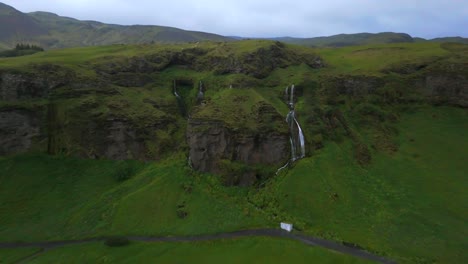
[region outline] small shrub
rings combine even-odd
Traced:
[[[358,162],[361,166],[364,166],[370,164],[372,157],[369,149],[366,144],[365,144],[361,142],[356,142],[355,145],[355,157]]]
[[[188,216],[188,212],[181,208],[180,207],[177,211],[177,215],[180,219],[184,219]]]

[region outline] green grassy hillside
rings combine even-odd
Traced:
[[[176,157],[154,164],[131,163],[136,173],[123,183],[116,179],[120,167],[125,166],[123,162],[82,160],[32,155],[4,158],[0,162],[3,169],[0,180],[1,237],[3,241],[35,241],[47,239],[66,239],[105,235],[179,235],[212,233],[259,227],[273,227],[281,220],[290,220],[304,232],[354,244],[387,256],[403,263],[423,262],[460,263],[467,257],[464,251],[468,243],[464,235],[467,231],[465,202],[468,198],[464,190],[468,183],[466,177],[466,144],[468,116],[465,110],[449,108],[423,108],[402,117],[398,139],[400,150],[393,154],[377,154],[371,166],[362,169],[353,159],[349,142],[331,143],[311,157],[300,161],[287,173],[274,179],[262,190],[234,187],[223,187],[216,178],[206,175],[191,175],[184,160]],[[180,217],[180,212],[187,212],[187,217]],[[95,255],[84,255],[91,259]]]
[[[380,33],[367,33],[345,34],[341,34],[323,37],[304,38],[282,37],[273,39],[283,42],[311,47],[338,47],[355,46],[375,44],[403,43],[426,42],[435,42],[440,43],[447,42],[462,43],[466,44],[468,40],[467,38],[457,37],[447,37],[430,39],[426,39],[415,37],[411,37],[410,35],[403,33],[384,32]]]
[[[325,148],[311,158],[302,160],[286,175],[271,184],[271,188],[276,190],[274,196],[278,203],[279,210],[303,223],[310,232],[353,243],[395,256],[400,256],[396,260],[406,263],[418,262],[461,263],[468,257],[464,252],[468,242],[465,235],[468,230],[466,207],[468,196],[465,191],[468,181],[466,174],[466,161],[468,115],[466,110],[447,108],[422,108],[413,113],[404,115],[398,127],[400,132],[397,138],[400,148],[397,153],[389,154],[380,153],[375,156],[372,165],[362,168],[353,161],[349,142],[327,144]]]
[[[413,41],[412,37],[407,34],[402,33],[384,32],[375,34],[369,33],[345,34],[341,34],[337,35],[324,37],[304,38],[279,38],[276,40],[283,41],[289,43],[307,46],[316,47],[333,47],[356,46],[370,44],[398,43],[414,42]]]
[[[1,174],[1,223],[0,236],[2,241],[30,241],[53,240],[114,235],[178,235],[215,233],[223,231],[232,231],[250,227],[262,227],[272,225],[250,205],[236,203],[246,191],[238,188],[230,189],[222,186],[215,177],[192,175],[182,157],[171,157],[170,160],[146,165],[138,162],[96,161],[34,155],[7,158],[2,158],[1,165],[4,169]],[[131,173],[122,178],[121,171],[131,168]]]
[[[214,34],[202,32],[184,30],[176,28],[161,26],[144,26],[140,25],[126,26],[107,24],[94,21],[81,21],[73,18],[63,17],[52,13],[44,12],[23,13],[7,5],[0,3],[0,44],[12,48],[18,43],[26,42],[36,44],[48,49],[116,44],[132,44],[158,42],[173,43],[180,42],[215,41],[230,41],[230,38]]]
[[[0,242],[72,239],[101,236],[157,235],[165,236],[207,234],[245,229],[276,227],[280,221],[291,221],[299,231],[356,246],[403,263],[465,263],[468,257],[465,252],[468,215],[466,211],[468,114],[466,110],[467,48],[464,44],[399,43],[338,48],[310,48],[269,41],[237,41],[239,42],[166,45],[122,45],[54,50],[23,57],[0,59],[0,131],[5,149],[14,142],[26,142],[31,147],[0,158]],[[278,175],[273,174],[282,164],[253,164],[261,167],[250,187],[224,186],[223,175],[194,172],[188,166],[187,119],[181,115],[172,89],[175,82],[182,96],[190,118],[205,121],[196,132],[217,123],[226,130],[209,132],[203,139],[226,135],[225,142],[253,138],[251,148],[255,150],[266,130],[286,134],[284,119],[289,111],[284,99],[284,87],[296,83],[296,115],[305,133],[307,156]],[[116,250],[96,244],[68,247],[46,252],[35,260],[40,263],[73,259],[82,262],[101,260],[118,261],[149,261],[159,256],[166,261],[200,257],[200,261],[219,262],[222,255],[232,256],[232,261],[250,261],[269,248],[278,248],[260,261],[325,262],[353,262],[357,260],[284,240],[251,238],[239,240],[193,244],[135,244]],[[16,131],[11,117],[23,118],[32,129]],[[246,171],[247,165],[233,158],[231,176]],[[1,250],[0,254],[12,259],[31,252]],[[201,103],[196,101],[199,80],[207,90]],[[202,254],[195,256],[195,248],[206,250],[206,259]],[[123,257],[138,251],[142,253],[129,260]],[[34,132],[30,143],[23,138]],[[283,256],[279,248],[287,249]]]

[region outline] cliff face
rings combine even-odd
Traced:
[[[339,71],[330,67],[313,51],[269,41],[194,44],[182,46],[175,45],[166,47],[142,45],[143,52],[137,51],[128,52],[124,46],[98,48],[98,52],[117,49],[126,51],[116,57],[113,52],[72,63],[66,60],[56,64],[37,63],[11,68],[0,66],[0,156],[35,149],[53,154],[62,154],[93,158],[157,160],[172,152],[187,151],[194,170],[222,175],[227,184],[250,185],[263,178],[266,170],[276,170],[290,158],[291,150],[288,126],[286,120],[287,108],[284,87],[297,81],[293,103],[297,103],[298,122],[304,127],[305,146],[309,151],[323,146],[323,141],[339,137],[341,133],[349,136],[355,144],[358,160],[362,165],[371,162],[371,149],[394,149],[388,124],[398,119],[392,104],[422,102],[468,107],[468,64],[458,57],[440,58],[407,63],[399,62],[377,71]],[[380,142],[368,147],[352,129],[359,125],[357,121],[376,130]],[[344,132],[334,133],[343,126]],[[201,80],[204,88],[198,89]]]
[[[460,73],[458,69],[467,69],[468,65],[459,65],[447,70],[427,69],[428,70],[415,71],[410,74],[404,73],[397,77],[393,76],[392,77],[384,76],[380,77],[361,75],[350,75],[328,76],[321,79],[321,88],[332,100],[336,100],[338,96],[343,96],[359,98],[369,95],[377,94],[382,95],[386,93],[394,93],[401,101],[405,101],[408,94],[412,94],[417,93],[422,101],[425,99],[430,102],[437,104],[445,104],[462,107],[468,107],[468,76],[464,73]],[[401,86],[395,90],[395,86]]]
[[[260,177],[259,167],[278,168],[286,162],[290,156],[290,146],[288,128],[284,117],[271,105],[261,100],[255,102],[257,94],[249,90],[232,90],[225,91],[224,95],[226,102],[208,102],[194,109],[192,117],[188,121],[186,137],[189,148],[190,162],[195,170],[228,176],[225,180],[226,184],[252,185]],[[251,107],[237,107],[246,101],[251,101]]]
[[[49,92],[59,87],[72,83],[75,77],[73,72],[57,66],[51,65],[41,65],[33,68],[34,73],[21,72],[17,71],[6,71],[0,72],[0,100],[12,101],[35,98],[45,98],[48,96]]]
[[[146,74],[157,71],[161,71],[171,66],[182,66],[199,72],[206,71],[211,71],[218,75],[227,74],[243,74],[257,78],[266,78],[273,70],[303,63],[313,68],[321,68],[326,65],[319,56],[312,54],[305,54],[298,51],[289,49],[284,44],[276,42],[239,54],[230,47],[226,47],[221,44],[213,47],[197,48],[190,48],[179,50],[168,50],[149,55],[114,60],[104,63],[95,66],[95,70],[100,74],[104,76],[114,75],[115,76],[126,73],[141,74],[147,81],[149,77]]]
[[[25,110],[5,110],[0,112],[0,155],[6,155],[29,151],[33,145],[33,143],[39,139],[41,135],[40,123],[41,121],[39,117],[33,112]]]
[[[384,79],[380,77],[361,75],[341,75],[337,76],[327,76],[321,79],[321,85],[324,91],[328,94],[332,96],[336,96],[343,95],[354,97],[364,96],[375,93],[379,88],[383,87],[385,83]]]
[[[190,119],[187,131],[187,141],[190,149],[189,154],[192,165],[195,170],[217,174],[223,174],[222,160],[227,160],[252,166],[262,164],[277,167],[288,159],[290,155],[290,148],[288,134],[271,131],[249,133],[230,129],[222,122],[218,122],[207,120],[198,120]],[[256,177],[254,172],[248,170],[240,173],[240,178],[231,184],[250,185],[256,181]]]
[[[460,74],[446,73],[447,74],[437,73],[433,73],[425,77],[425,91],[435,102],[440,103],[449,103],[447,104],[463,107],[468,107],[468,78]]]

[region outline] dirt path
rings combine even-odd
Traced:
[[[206,241],[221,239],[231,239],[244,237],[261,236],[287,238],[302,242],[308,245],[321,247],[341,253],[365,259],[388,264],[396,262],[368,252],[358,248],[319,238],[296,233],[291,233],[278,229],[254,229],[252,230],[244,230],[226,233],[207,235],[185,236],[160,237],[154,236],[131,236],[127,237],[130,241],[149,242],[183,242]],[[9,243],[0,242],[0,248],[21,248],[34,247],[41,248],[45,251],[55,248],[64,246],[81,244],[104,241],[106,238],[89,238],[89,239],[55,241],[32,242],[28,243],[17,242]],[[33,256],[38,256],[41,252]]]

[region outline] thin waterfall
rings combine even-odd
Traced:
[[[204,100],[204,90],[202,81],[200,81],[199,84],[199,89],[197,97],[197,102],[200,103]]]
[[[301,127],[298,122],[296,118],[294,118],[296,124],[298,128],[298,133],[299,141],[301,149],[301,154],[300,158],[304,158],[305,156],[305,141],[303,133]]]
[[[177,83],[175,79],[173,82],[173,93],[177,100],[177,103],[182,116],[185,117],[187,117],[187,113],[185,103],[182,97],[178,94],[177,89]]]
[[[290,104],[292,109],[294,110],[294,92],[295,86],[293,85],[291,86],[290,99]]]
[[[193,169],[193,166],[190,154],[190,151],[189,153],[188,160],[187,159],[188,164],[188,167],[191,169]]]
[[[293,137],[294,133],[293,132],[295,123],[294,120],[294,110],[292,109],[291,108],[288,114],[287,113],[286,122],[288,123],[290,132],[290,136],[291,152],[291,161],[295,161],[297,157],[296,155],[297,151],[297,149],[295,141]],[[290,107],[292,106],[290,105],[289,105]]]
[[[176,80],[174,80],[173,85],[173,94],[175,95],[177,99],[180,99],[181,98],[179,94],[177,92]]]
[[[199,95],[204,96],[203,85],[202,81],[200,81],[199,84]]]
[[[291,157],[289,161],[283,166],[277,170],[276,174],[287,167],[293,162],[297,160],[305,157],[305,141],[303,132],[301,127],[295,116],[294,95],[295,86],[293,85],[290,87],[286,87],[284,94],[285,94],[285,100],[290,110],[286,117],[287,124],[288,122],[290,133]],[[297,129],[297,134],[295,133],[295,129]],[[300,151],[300,153],[297,152]]]

